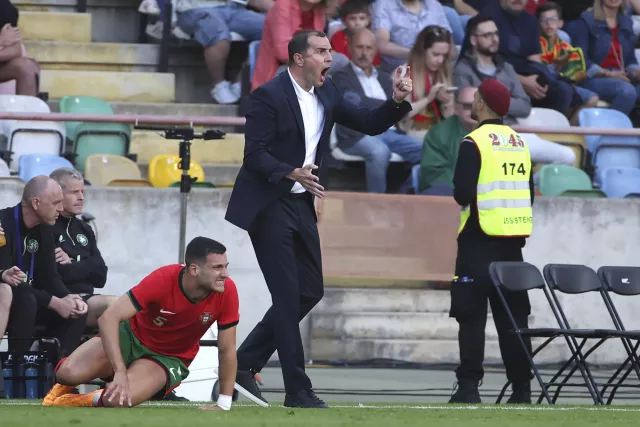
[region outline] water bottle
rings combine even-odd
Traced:
[[[42,397],[46,396],[54,385],[54,367],[52,363],[47,363],[44,367],[44,374],[45,378],[40,383],[40,396]]]
[[[39,392],[38,391],[39,387],[38,382],[38,375],[39,377],[38,366],[34,363],[28,363],[25,372],[25,377],[34,377],[31,379],[27,378],[25,381],[26,390],[25,397],[27,399],[38,399]]]
[[[5,398],[8,399],[14,399],[13,386],[13,369],[11,364],[6,363],[2,370],[3,380],[4,378]]]

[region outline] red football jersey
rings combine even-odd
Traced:
[[[152,272],[127,293],[138,312],[129,320],[134,334],[146,347],[159,354],[180,358],[187,366],[192,362],[199,350],[199,341],[215,320],[218,322],[218,329],[223,330],[237,325],[239,321],[239,302],[236,285],[230,278],[226,279],[224,293],[213,292],[204,300],[197,303],[191,300],[182,289],[182,282],[185,266],[178,264],[162,267]]]

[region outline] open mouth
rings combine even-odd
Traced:
[[[321,76],[323,82],[324,80],[325,79],[328,72],[330,68],[331,67],[328,67],[326,68],[321,71]]]

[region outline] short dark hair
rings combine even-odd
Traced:
[[[541,15],[546,12],[553,11],[555,10],[557,13],[559,18],[562,18],[562,9],[560,5],[552,1],[549,1],[537,7],[536,11],[536,15],[537,19],[540,19]]]
[[[295,33],[291,39],[288,44],[289,65],[294,62],[294,55],[304,53],[309,47],[309,38],[313,36],[322,37],[327,37],[325,33],[321,31],[313,30],[300,30]]]
[[[465,35],[458,58],[458,62],[461,61],[467,52],[471,51],[472,47],[470,40],[471,37],[476,35],[477,30],[480,24],[487,22],[494,22],[493,18],[487,15],[478,14],[474,16],[467,22]]]
[[[370,16],[370,4],[369,0],[348,0],[339,8],[339,16],[343,19],[350,15],[354,14],[365,13]]]
[[[196,237],[187,245],[185,253],[185,265],[196,264],[201,265],[205,263],[208,255],[213,254],[226,254],[226,247],[221,243],[209,238],[203,237]]]

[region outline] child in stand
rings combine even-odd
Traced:
[[[595,107],[599,101],[597,94],[585,88],[575,85],[575,83],[586,78],[586,67],[582,50],[578,48],[573,47],[558,37],[558,32],[564,23],[562,19],[562,9],[556,2],[548,1],[537,8],[536,15],[539,21],[541,30],[540,42],[541,46],[541,59],[543,63],[548,65],[558,74],[573,81],[575,90],[582,101],[582,106],[579,108]],[[578,116],[574,112],[574,118]]]
[[[369,0],[347,0],[340,9],[340,16],[342,21],[346,28],[335,33],[331,38],[330,42],[334,52],[341,53],[351,59],[348,47],[348,40],[351,34],[357,30],[369,27],[371,22],[369,4]],[[380,56],[378,52],[372,64],[377,68],[380,64]]]

